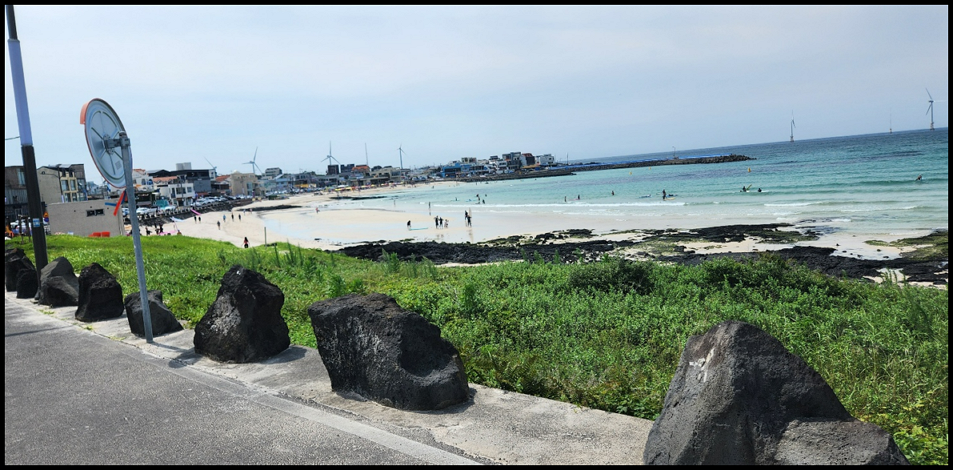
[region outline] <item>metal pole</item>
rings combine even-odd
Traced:
[[[153,343],[153,335],[150,311],[146,286],[138,220],[135,210],[136,203],[135,188],[132,176],[132,161],[130,140],[124,130],[117,135],[120,141],[125,177],[128,212],[132,227],[132,235],[134,244],[139,290],[143,314],[144,332],[148,343]],[[125,236],[123,225],[122,236]]]
[[[38,282],[42,270],[48,263],[48,259],[44,226],[42,204],[40,197],[36,165],[25,86],[20,45],[17,35],[13,5],[6,5],[7,18],[10,37],[8,41],[13,87],[25,174],[29,213],[31,220],[31,231]]]

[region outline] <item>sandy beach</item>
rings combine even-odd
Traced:
[[[333,199],[331,194],[305,194],[292,196],[286,199],[257,201],[228,211],[216,211],[201,214],[202,221],[187,219],[176,224],[183,235],[225,241],[240,246],[246,236],[251,247],[276,242],[288,242],[301,247],[335,251],[345,246],[363,243],[394,241],[429,241],[459,243],[476,243],[512,236],[532,236],[543,233],[582,228],[591,229],[596,238],[608,240],[639,240],[640,234],[634,230],[657,229],[701,229],[688,220],[661,220],[647,218],[623,225],[616,220],[601,219],[597,216],[570,220],[548,217],[526,218],[480,210],[479,204],[470,210],[473,215],[473,226],[466,226],[464,214],[444,214],[446,227],[435,227],[434,214],[425,207],[404,207],[396,199],[392,210],[361,208],[359,202],[343,205]],[[862,236],[835,233],[822,235],[818,240],[799,242],[798,246],[813,246],[835,248],[835,254],[863,259],[892,259],[911,249],[868,245]],[[739,242],[712,243],[708,242],[688,243],[685,247],[698,253],[745,252],[780,250],[793,245],[762,243],[755,238]],[[375,188],[347,195],[365,197],[386,197],[397,190],[393,188]],[[314,227],[313,237],[300,236],[302,223]],[[744,220],[727,220],[723,225],[745,224]],[[277,206],[295,206],[291,208],[268,210],[260,209]]]

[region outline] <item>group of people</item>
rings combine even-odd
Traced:
[[[448,226],[448,220],[443,218],[439,216],[435,216],[434,221],[435,219],[435,227],[438,228],[447,228]]]

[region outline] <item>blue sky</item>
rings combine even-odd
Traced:
[[[948,127],[949,36],[948,5],[872,6],[22,6],[14,7],[37,165],[86,163],[89,180],[101,181],[93,166],[79,121],[80,108],[92,98],[102,98],[117,111],[131,140],[134,168],[175,169],[175,163],[191,162],[193,168],[217,167],[217,172],[250,171],[253,154],[259,167],[325,172],[329,152],[342,163],[401,166],[410,168],[518,151],[574,160],[790,140],[792,113],[796,140],[930,128],[928,88],[936,127]],[[19,136],[8,52],[5,48],[5,137]],[[22,164],[20,141],[5,141],[5,165]]]

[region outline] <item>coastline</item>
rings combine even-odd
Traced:
[[[258,201],[226,211],[202,213],[202,222],[187,220],[176,224],[183,235],[222,241],[241,246],[245,236],[252,247],[285,241],[299,247],[333,251],[357,252],[356,247],[372,247],[377,256],[384,244],[405,246],[416,243],[422,251],[433,245],[459,245],[458,251],[465,247],[548,244],[555,247],[566,243],[629,247],[618,252],[631,259],[646,258],[642,243],[649,239],[670,238],[678,240],[665,243],[667,252],[657,252],[647,258],[671,261],[678,257],[697,260],[717,256],[742,256],[771,251],[780,253],[798,251],[800,255],[836,259],[859,267],[879,263],[882,272],[889,271],[901,281],[905,278],[898,269],[889,269],[892,262],[901,262],[904,254],[916,250],[916,246],[889,246],[868,244],[871,239],[890,242],[895,240],[838,233],[814,233],[802,237],[804,229],[782,224],[771,224],[778,236],[759,234],[757,225],[741,220],[728,220],[716,227],[698,225],[686,220],[638,220],[638,229],[619,230],[617,221],[591,217],[584,222],[591,227],[583,228],[581,223],[567,224],[566,220],[542,217],[507,221],[511,215],[475,211],[473,227],[467,227],[462,214],[452,217],[447,228],[437,228],[427,209],[400,207],[397,201],[393,210],[341,206],[331,193],[298,195],[283,199]],[[309,217],[306,223],[317,226],[321,234],[332,233],[358,241],[347,243],[324,237],[309,239],[295,235],[295,224],[301,223],[302,217]],[[353,194],[356,199],[387,197],[399,188],[374,188]],[[709,232],[733,228],[735,233],[713,238],[691,236],[700,232]],[[563,257],[569,256],[573,247],[564,247]],[[443,260],[440,264],[449,265],[468,264]],[[883,276],[867,275],[872,280],[880,282]],[[818,255],[824,249],[830,249],[830,254]],[[786,231],[794,238],[786,240]],[[413,230],[406,228],[409,219]]]
[[[178,226],[184,235],[219,240],[241,245],[243,238],[248,236],[251,246],[282,241],[306,248],[334,251],[347,246],[387,241],[466,243],[476,244],[513,237],[530,238],[542,234],[570,230],[589,229],[593,239],[613,241],[642,239],[646,230],[690,230],[710,228],[713,224],[684,219],[666,219],[640,218],[623,222],[613,219],[602,219],[597,215],[569,220],[544,216],[530,217],[484,211],[477,204],[473,210],[473,226],[467,227],[462,213],[446,217],[447,227],[436,228],[432,214],[426,207],[403,207],[396,201],[393,210],[341,206],[328,194],[304,194],[285,199],[257,201],[231,210],[203,213],[201,224],[187,220]],[[835,254],[863,259],[894,259],[915,248],[908,247],[877,246],[866,243],[872,240],[891,242],[900,237],[868,236],[835,232],[817,234],[817,239],[786,243],[771,243],[752,238],[740,241],[710,242],[700,241],[684,243],[685,248],[701,254],[771,251],[798,246],[835,248]],[[304,216],[310,218],[305,222],[316,226],[316,237],[306,238],[294,229]],[[393,192],[394,188],[374,188],[360,191],[360,198],[384,197]],[[740,217],[733,220],[725,220],[718,226],[743,225],[752,223]],[[798,231],[804,228],[790,227],[782,230]],[[225,217],[220,230],[215,224]],[[279,206],[292,206],[288,208],[268,210]],[[914,236],[929,235],[928,230]],[[455,184],[440,181],[438,185]],[[406,229],[409,220],[413,230]]]

